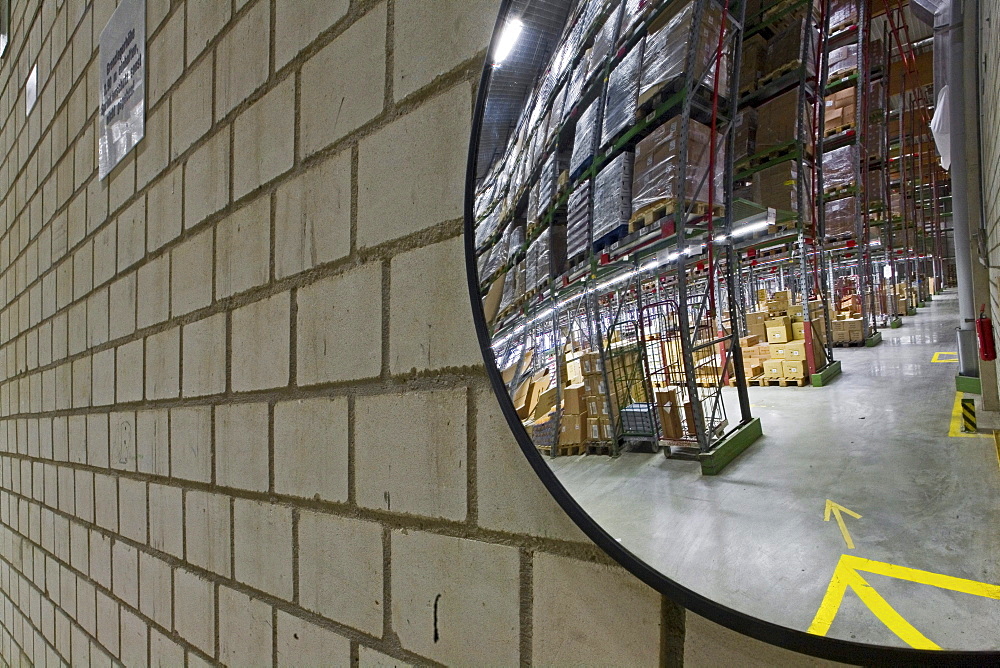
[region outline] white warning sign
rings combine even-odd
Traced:
[[[101,33],[99,60],[100,69],[99,160],[99,175],[102,180],[138,143],[144,137],[145,109],[145,92],[144,88],[146,59],[145,0],[123,0]]]

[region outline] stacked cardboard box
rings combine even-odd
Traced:
[[[761,302],[761,311],[747,313],[748,333],[740,339],[745,375],[748,379],[759,377],[776,380],[800,380],[806,377],[808,369],[806,350],[806,321],[801,304],[792,302],[794,297],[790,291],[777,291],[769,300],[765,291],[758,291],[758,298]],[[825,341],[825,309],[821,300],[811,300],[808,305],[808,320],[811,326],[813,353],[817,366],[825,365],[825,354],[822,345]]]
[[[768,42],[767,53],[765,59],[765,73],[772,73],[789,65],[801,61],[805,31],[815,31],[812,21],[808,20],[806,12],[801,10],[788,17],[783,29],[779,30]],[[810,73],[815,73],[814,56],[811,51],[806,54],[806,64]],[[810,39],[810,44],[816,44],[815,34]]]
[[[864,339],[864,332],[863,321],[860,317],[854,318],[841,318],[839,317],[831,322],[833,339],[833,343],[861,343]]]
[[[572,415],[574,419],[570,421],[570,432],[575,435],[578,422],[583,441],[601,441],[614,439],[611,417],[612,409],[608,401],[609,393],[605,384],[599,352],[582,352],[577,350],[566,352],[568,385],[563,412]]]
[[[677,187],[681,162],[681,148],[680,137],[684,121],[679,117],[674,117],[658,127],[648,136],[637,144],[634,162],[632,190],[632,209],[636,211],[666,198],[678,199]],[[708,198],[708,180],[705,176],[709,168],[711,143],[711,130],[692,118],[688,123],[688,144],[686,148],[685,175],[682,197],[688,201],[706,202]],[[714,200],[721,201],[720,192]],[[719,186],[722,180],[718,178],[716,182]]]
[[[855,232],[856,210],[856,199],[854,195],[844,198],[828,201],[825,205],[826,236],[835,236]]]
[[[856,88],[850,87],[829,95],[825,99],[824,124],[824,132],[829,132],[846,125],[856,124]],[[868,133],[872,134],[882,134],[880,133]]]
[[[738,161],[755,154],[757,150],[758,112],[753,108],[747,108],[738,112],[735,122],[734,160]]]
[[[745,89],[753,86],[758,79],[769,73],[765,69],[766,65],[767,43],[762,34],[758,33],[744,40],[740,74],[740,86]]]
[[[855,183],[855,168],[859,160],[857,145],[851,144],[826,152],[823,156],[823,172],[824,186],[825,190],[850,186]]]
[[[768,122],[758,124],[756,139],[756,151],[761,152],[767,151],[794,141],[797,137],[797,124],[799,116],[799,110],[800,98],[798,89],[793,89],[766,102],[758,108],[758,115]]]

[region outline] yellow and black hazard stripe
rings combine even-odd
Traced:
[[[964,398],[961,400],[962,416],[962,431],[966,433],[976,433],[977,429],[976,412],[974,399],[968,399]]]

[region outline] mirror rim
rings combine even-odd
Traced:
[[[995,665],[1000,662],[1000,651],[930,650],[883,646],[814,635],[767,621],[718,603],[672,580],[653,568],[615,539],[584,510],[567,491],[537,449],[520,420],[496,364],[478,285],[478,269],[475,257],[474,216],[473,210],[480,135],[491,78],[490,54],[494,51],[508,15],[515,0],[501,0],[499,13],[486,54],[476,96],[469,146],[463,208],[463,231],[467,281],[475,329],[490,385],[506,420],[524,456],[549,493],[584,534],[620,565],[647,585],[687,610],[736,632],[785,649],[829,660],[864,665],[912,665],[916,664],[979,665]]]

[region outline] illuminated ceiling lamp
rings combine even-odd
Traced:
[[[517,42],[523,30],[523,22],[519,19],[511,19],[507,23],[498,41],[494,55],[493,64],[494,67],[499,67],[509,56]]]

